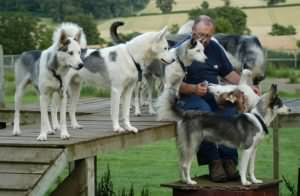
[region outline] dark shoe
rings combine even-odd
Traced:
[[[209,175],[210,179],[214,182],[223,182],[227,181],[227,176],[225,171],[223,167],[222,161],[220,160],[214,160],[209,163]]]
[[[234,161],[230,159],[226,159],[228,160],[223,160],[223,166],[227,175],[229,181],[230,180],[239,180],[240,178],[240,176],[238,170],[236,169],[236,165]]]

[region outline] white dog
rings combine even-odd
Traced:
[[[119,44],[115,46],[99,49],[88,49],[84,57],[84,68],[77,73],[74,74],[70,84],[72,86],[78,86],[80,85],[79,81],[82,80],[96,84],[102,87],[111,87],[111,116],[113,124],[113,131],[122,132],[126,130],[134,132],[138,132],[137,128],[133,127],[130,122],[129,116],[130,110],[130,105],[132,93],[139,76],[145,68],[144,66],[150,64],[154,59],[158,59],[165,63],[172,63],[174,60],[171,54],[168,50],[168,44],[165,36],[167,32],[167,27],[158,32],[147,32],[136,37],[124,44]],[[119,111],[120,103],[122,103],[122,115],[124,122],[124,128],[121,127],[119,123]],[[79,99],[73,96],[71,105],[76,105],[75,102]],[[71,118],[76,118],[74,109],[71,114]],[[80,96],[76,92],[75,95]]]
[[[54,93],[58,93],[61,100],[61,123],[60,127],[62,139],[68,139],[70,136],[67,130],[66,119],[66,108],[67,100],[66,89],[68,88],[68,84],[66,84],[66,76],[70,69],[80,70],[83,66],[83,63],[80,56],[81,54],[81,47],[86,46],[86,41],[85,36],[82,30],[78,25],[71,23],[62,23],[53,34],[53,41],[51,46],[47,49],[43,51],[31,51],[23,53],[16,63],[15,65],[16,81],[15,106],[14,126],[13,135],[19,135],[21,134],[19,122],[20,114],[20,107],[23,91],[27,84],[32,83],[38,91],[40,95],[41,123],[41,132],[37,139],[40,140],[47,140],[47,135],[55,132],[51,127],[48,116],[48,103]]]

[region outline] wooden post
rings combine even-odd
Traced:
[[[278,138],[279,132],[279,118],[277,117],[274,121],[272,125],[273,129],[273,179],[279,179],[279,136]]]
[[[96,157],[90,157],[88,158],[75,161],[75,167],[71,174],[63,181],[51,195],[52,196],[70,195],[75,196],[95,196],[95,186],[96,188],[95,181],[96,174],[95,171],[95,165],[94,165]]]
[[[5,106],[4,101],[4,94],[5,96],[4,89],[4,70],[3,55],[3,49],[1,44],[0,46],[0,108],[3,108]]]

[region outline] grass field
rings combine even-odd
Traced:
[[[176,4],[173,7],[173,11],[187,10],[194,9],[200,6],[203,1],[195,0],[175,0]],[[266,1],[260,0],[252,0],[248,1],[242,0],[230,0],[231,6],[242,7],[264,6],[266,5]],[[144,10],[139,13],[160,13],[160,10],[156,7],[155,0],[150,0],[150,2]],[[208,4],[209,2],[210,7],[215,7],[224,5],[224,1],[220,0],[207,0]],[[281,4],[291,4],[300,3],[300,0],[286,0],[286,2]]]
[[[296,6],[294,7],[286,7],[270,8],[248,9],[244,9],[244,11],[247,15],[247,26],[251,29],[252,33],[259,36],[263,36],[267,35],[271,30],[272,24],[277,23],[284,25],[292,25],[296,28],[297,32],[297,38],[300,39],[300,6]],[[134,17],[118,18],[101,21],[99,21],[98,29],[102,36],[106,39],[110,39],[109,32],[109,28],[112,22],[117,20],[121,20],[125,22],[125,26],[119,31],[125,33],[137,31],[142,32],[157,30],[161,28],[166,25],[171,26],[172,24],[176,24],[181,25],[188,19],[188,15],[185,13],[179,13],[177,14],[154,15],[146,16],[138,16]],[[178,5],[183,4],[186,6],[192,4],[193,0],[187,0],[187,3],[182,3],[184,1],[178,1]],[[253,2],[251,1],[243,1],[246,2]],[[181,6],[182,9],[186,7]],[[296,2],[300,3],[300,1]],[[150,2],[150,4],[154,2]]]
[[[177,161],[177,153],[174,139],[171,140],[163,141],[129,149],[98,156],[98,179],[106,169],[106,167],[109,163],[111,171],[113,183],[117,190],[127,186],[127,190],[132,183],[137,191],[145,186],[148,187],[152,196],[170,196],[171,192],[169,189],[161,188],[159,184],[163,183],[175,181],[179,179]],[[280,176],[285,176],[296,188],[297,182],[297,172],[300,165],[300,130],[299,129],[282,129],[280,133]],[[268,135],[262,143],[258,147],[256,163],[256,173],[258,178],[272,178],[272,136]],[[207,173],[207,167],[205,166],[198,167],[194,161],[192,171],[193,176],[205,174]],[[288,192],[285,186],[281,183],[281,195],[288,196]]]

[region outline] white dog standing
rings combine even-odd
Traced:
[[[51,127],[48,116],[48,103],[54,93],[58,93],[61,100],[61,124],[60,126],[62,139],[68,139],[70,136],[67,130],[66,119],[66,112],[67,96],[64,89],[69,87],[66,84],[66,75],[70,69],[74,69],[78,70],[83,67],[83,63],[80,57],[81,53],[81,47],[80,42],[82,45],[86,44],[84,35],[81,28],[77,25],[72,23],[64,23],[59,26],[53,35],[53,43],[49,48],[43,51],[31,51],[23,53],[20,58],[16,63],[15,67],[16,77],[15,110],[13,135],[19,135],[21,134],[19,122],[21,98],[23,94],[23,91],[27,84],[32,83],[36,88],[40,94],[41,124],[41,132],[37,139],[42,141],[47,140],[47,134],[55,133]]]
[[[167,32],[167,27],[158,32],[147,32],[136,37],[124,44],[120,44],[115,46],[99,49],[88,49],[84,58],[84,68],[77,72],[71,81],[71,86],[78,86],[81,84],[73,81],[77,81],[82,80],[96,84],[102,87],[111,87],[111,115],[113,126],[113,131],[122,132],[126,130],[134,132],[138,132],[138,129],[132,126],[129,119],[130,109],[130,105],[132,93],[139,76],[145,68],[144,65],[149,65],[155,58],[167,63],[173,62],[174,60],[171,54],[168,50],[168,44],[165,36]],[[122,115],[124,123],[124,128],[120,126],[119,121],[120,104],[122,104]],[[71,105],[76,105],[77,97],[72,95]],[[75,119],[75,109],[70,115]]]

